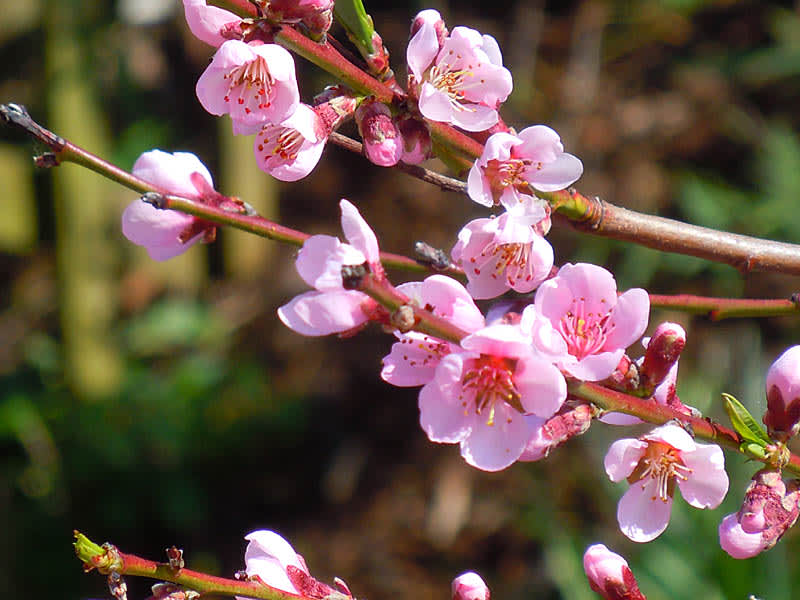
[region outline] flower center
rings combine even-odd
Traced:
[[[460,399],[466,416],[473,409],[478,416],[487,413],[487,425],[492,426],[495,422],[496,404],[504,402],[519,412],[525,413],[520,402],[521,396],[517,389],[513,380],[513,376],[516,365],[516,359],[486,355],[482,355],[478,358],[468,360],[465,364],[462,379],[462,388]]]
[[[532,243],[517,243],[499,244],[492,242],[481,251],[480,258],[494,260],[494,266],[491,276],[494,280],[505,275],[508,284],[513,287],[516,283],[532,281],[534,277],[533,264],[530,260],[532,248]],[[480,276],[481,268],[472,267],[475,274]],[[469,262],[475,263],[479,261],[473,256]]]
[[[224,75],[224,79],[230,80],[227,93],[224,98],[225,102],[233,101],[242,106],[247,115],[256,110],[262,110],[268,108],[271,104],[271,93],[274,80],[269,71],[267,62],[262,56],[256,56],[255,58],[241,65],[236,66]]]
[[[291,162],[295,160],[303,145],[305,139],[296,129],[275,125],[267,125],[259,132],[258,137],[264,139],[258,142],[257,148],[259,152],[264,152],[267,158],[275,157],[284,162]]]
[[[457,55],[451,50],[445,58],[439,61],[430,68],[426,79],[437,89],[443,92],[448,96],[450,103],[455,110],[472,110],[462,104],[464,100],[464,91],[471,86],[480,84],[482,82],[473,80],[475,74],[472,68],[453,70],[452,65],[446,60],[452,58],[456,60],[461,59],[461,55]]]
[[[543,169],[543,165],[540,161],[535,162],[529,159],[523,158],[512,158],[505,160],[490,159],[483,169],[485,175],[490,183],[491,188],[496,198],[502,195],[503,191],[508,188],[513,188],[522,193],[526,193],[528,186],[528,180],[525,173],[533,167],[537,170]]]
[[[677,480],[686,481],[693,470],[684,465],[678,450],[668,444],[661,442],[650,441],[646,450],[634,471],[627,480],[632,484],[638,481],[645,481],[648,477],[656,481],[656,494],[650,499],[654,500],[659,499],[665,502],[673,495]]]
[[[610,321],[610,313],[600,314],[586,311],[585,298],[574,299],[572,308],[562,317],[558,325],[558,330],[567,344],[569,353],[580,360],[601,350],[605,344],[608,335],[615,327],[614,323]],[[605,299],[601,299],[600,303],[606,303]]]

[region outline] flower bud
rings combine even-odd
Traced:
[[[784,441],[797,434],[800,429],[800,346],[793,346],[787,350],[773,363],[768,372],[766,380],[767,410],[764,415],[763,420],[771,437],[780,441]]]
[[[385,104],[376,101],[366,100],[356,109],[355,117],[362,139],[365,154],[370,161],[380,166],[389,167],[397,164],[403,152],[403,139],[391,116],[391,112]]]
[[[570,406],[565,404],[556,414],[543,422],[542,426],[536,428],[525,449],[520,457],[519,461],[536,461],[547,457],[552,450],[563,444],[570,439],[586,432],[591,424],[594,413],[594,409],[589,404],[579,404],[575,406]]]
[[[627,561],[621,556],[610,551],[605,545],[595,544],[586,549],[583,559],[584,570],[592,590],[606,600],[647,600],[639,589],[633,574],[628,565]]]
[[[666,322],[657,327],[647,346],[642,364],[639,371],[641,386],[651,392],[664,381],[675,363],[677,363],[686,343],[686,332],[679,324]]]
[[[405,163],[414,165],[419,164],[432,156],[432,143],[427,127],[420,121],[409,116],[405,116],[398,119],[396,122],[397,127],[402,137],[402,150],[401,161]]]
[[[286,23],[293,23],[302,22],[313,36],[316,39],[325,34],[332,26],[334,0],[304,0],[300,2],[296,0],[269,0],[269,2],[260,2],[266,16],[270,21]]]
[[[800,482],[794,480],[785,485],[779,472],[771,469],[763,469],[755,474],[746,491],[742,506],[740,510],[725,517],[719,527],[719,538],[721,547],[734,558],[740,559],[749,558],[773,547],[788,528],[795,523],[800,513]]]
[[[454,579],[451,587],[453,600],[490,600],[490,590],[482,579],[477,573],[471,572],[466,572]]]

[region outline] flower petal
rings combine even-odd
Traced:
[[[304,293],[295,297],[288,303],[280,307],[277,312],[280,319],[287,327],[302,335],[311,336],[322,336],[347,331],[365,323],[368,319],[361,307],[369,297],[360,292],[349,290],[320,292],[314,291]]]
[[[669,522],[672,503],[672,499],[662,500],[657,496],[657,480],[649,477],[645,483],[639,482],[632,484],[620,500],[617,512],[618,523],[623,534],[633,541],[638,542],[649,542],[659,536],[666,528]]]

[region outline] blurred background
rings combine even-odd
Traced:
[[[592,599],[580,561],[585,546],[600,541],[627,557],[649,599],[789,598],[798,579],[800,538],[795,531],[764,557],[736,562],[718,548],[716,529],[722,515],[737,510],[754,465],[727,453],[732,492],[718,511],[698,511],[677,500],[668,531],[654,543],[639,546],[622,537],[615,523],[616,503],[626,486],[609,484],[601,466],[606,447],[621,432],[599,424],[545,461],[490,474],[467,468],[454,446],[432,445],[419,428],[415,390],[392,388],[379,380],[380,361],[392,339],[374,328],[351,339],[306,339],[291,333],[275,319],[275,308],[305,288],[292,267],[294,250],[232,230],[168,263],[155,263],[120,234],[120,213],[137,195],[71,164],[46,172],[33,170],[31,155],[40,150],[15,131],[1,129],[0,142],[0,596],[95,598],[108,596],[103,577],[83,574],[71,551],[72,529],[159,561],[172,543],[185,549],[187,566],[228,576],[243,567],[244,535],[257,528],[272,528],[288,538],[320,579],[344,578],[359,598],[448,598],[451,578],[465,570],[480,571],[497,599]],[[759,236],[800,243],[800,13],[793,2],[704,0],[520,1],[474,4],[435,2],[450,26],[466,24],[497,37],[516,86],[503,115],[511,125],[550,124],[587,167],[578,189],[632,209]],[[101,3],[0,0],[0,101],[25,104],[35,118],[58,133],[127,169],[145,150],[192,151],[209,167],[221,192],[244,198],[266,216],[301,230],[339,235],[338,199],[345,196],[357,204],[387,250],[408,254],[418,238],[449,250],[462,223],[484,213],[479,206],[330,146],[310,177],[293,185],[277,183],[255,168],[250,139],[232,137],[229,121],[205,114],[194,96],[194,84],[214,51],[189,35],[178,0],[122,0]],[[677,319],[690,333],[677,387],[682,400],[720,419],[719,392],[731,392],[761,417],[765,368],[799,337],[797,318],[721,322],[655,310],[651,323]],[[557,263],[588,259],[614,270],[621,288],[642,286],[653,292],[785,298],[798,289],[795,279],[774,274],[740,275],[735,269],[554,229]],[[401,75],[408,25],[422,3],[366,3]],[[302,97],[307,101],[332,79],[298,59]],[[129,579],[130,599],[144,598],[151,582]]]

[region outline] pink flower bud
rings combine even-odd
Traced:
[[[605,545],[596,544],[589,547],[586,551],[583,558],[584,570],[589,581],[591,589],[606,600],[647,600],[639,589],[633,574],[628,565],[627,561],[621,556],[610,551]]]
[[[429,132],[423,122],[408,116],[401,116],[396,123],[397,127],[402,137],[402,150],[401,161],[405,163],[414,165],[419,164],[432,156],[432,144]]]
[[[412,21],[410,32],[410,39],[424,26],[431,29],[435,34],[440,49],[443,44],[448,32],[446,25],[439,12],[434,9],[427,9],[418,13]]]
[[[392,118],[390,109],[381,102],[366,100],[355,110],[355,117],[363,142],[364,153],[370,161],[380,166],[388,167],[393,166],[399,161],[403,151],[403,140]]]
[[[795,523],[800,513],[800,482],[793,480],[787,486],[782,480],[779,472],[769,469],[763,469],[755,474],[745,493],[744,501],[740,510],[725,517],[719,527],[720,546],[734,558],[740,559],[749,558],[773,547],[784,533]]]
[[[672,368],[677,362],[685,346],[686,338],[685,330],[677,323],[664,322],[658,326],[650,339],[645,352],[644,359],[639,371],[642,388],[651,392],[664,381]]]
[[[536,428],[519,460],[524,461],[536,461],[547,457],[550,452],[570,439],[583,434],[589,429],[594,413],[593,408],[587,404],[580,404],[576,406],[564,405],[554,416],[542,421],[542,425]]]
[[[773,363],[768,372],[766,380],[767,408],[763,420],[771,437],[783,441],[797,434],[800,429],[800,346],[793,346],[787,350]]]
[[[490,590],[482,579],[477,573],[471,572],[466,572],[454,579],[451,587],[453,600],[490,600]]]
[[[271,0],[264,3],[265,15],[269,20],[277,22],[292,23],[302,22],[310,32],[318,36],[324,34],[329,30],[333,20],[333,12],[334,0]]]

